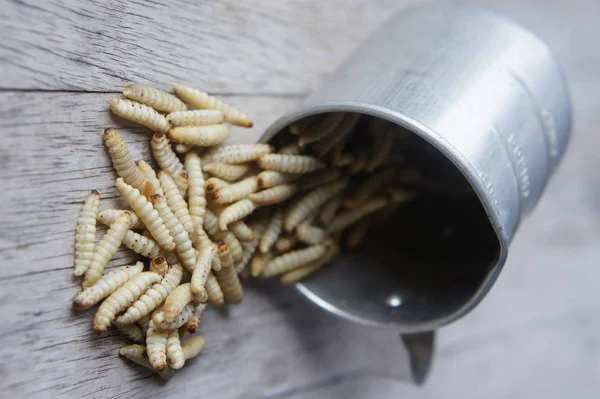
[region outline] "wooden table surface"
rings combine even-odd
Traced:
[[[288,398],[526,398],[596,398],[600,389],[600,306],[600,157],[596,156],[600,147],[600,84],[599,5],[592,1],[525,0],[483,1],[521,22],[550,44],[565,69],[571,86],[575,114],[574,135],[566,157],[533,215],[524,223],[512,245],[509,260],[493,291],[473,313],[439,332],[435,365],[427,385],[420,388],[369,373],[354,347],[361,345],[365,333],[306,304],[294,291],[271,284],[250,284],[244,304],[224,312],[209,312],[202,329],[209,342],[206,352],[165,385],[150,372],[119,359],[117,349],[125,341],[114,333],[99,337],[90,330],[91,313],[72,313],[69,302],[79,288],[71,276],[74,224],[86,191],[99,189],[105,207],[120,201],[114,189],[114,174],[102,144],[101,132],[107,126],[128,126],[123,131],[135,157],[149,159],[149,134],[108,114],[106,101],[126,84],[137,81],[168,89],[177,84],[195,85],[249,111],[257,125],[251,131],[236,130],[236,141],[253,142],[274,119],[297,106],[307,94],[325,80],[362,40],[393,12],[420,1],[317,1],[167,1],[0,0],[0,182],[0,252],[5,265],[0,268],[0,397],[159,397]],[[111,264],[127,264],[132,258],[123,250]]]

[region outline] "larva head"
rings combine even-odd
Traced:
[[[92,189],[91,194],[99,198],[100,196],[99,192],[97,190],[93,190]]]
[[[150,270],[163,276],[167,273],[168,268],[168,264],[166,260],[163,256],[158,256],[154,258],[153,258],[150,264],[149,268]]]
[[[186,180],[186,182],[189,178],[189,177],[188,173],[184,172],[183,172],[180,174],[180,178]]]
[[[116,97],[114,97],[109,100],[109,105],[111,109],[113,109],[117,108],[120,102],[120,99]]]
[[[218,191],[214,193],[210,196],[211,200],[215,201],[219,199],[220,197],[219,193]],[[211,190],[206,189],[209,191]],[[213,187],[214,189],[214,186]]]
[[[163,138],[166,136],[163,133],[159,132],[155,132],[152,138],[153,141],[157,142],[163,140]]]
[[[216,242],[219,252],[223,253],[227,252],[228,248],[227,244],[222,240],[219,240]]]
[[[124,96],[131,98],[132,97],[139,97],[143,98],[144,96],[144,92],[142,89],[141,85],[137,84],[131,84],[133,85],[126,86],[123,90],[122,92]]]

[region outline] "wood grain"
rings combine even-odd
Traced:
[[[512,245],[509,261],[490,295],[467,317],[440,332],[437,358],[428,384],[422,390],[374,374],[359,348],[368,337],[358,327],[336,320],[306,304],[294,291],[271,284],[252,283],[247,289],[246,302],[227,313],[210,310],[200,331],[208,337],[208,349],[166,385],[144,369],[119,359],[116,350],[125,341],[113,332],[100,338],[91,332],[91,312],[71,313],[70,302],[78,287],[71,277],[73,226],[85,192],[97,187],[104,197],[103,208],[117,202],[111,166],[102,146],[101,131],[106,126],[121,126],[135,157],[148,159],[149,133],[108,115],[106,103],[111,94],[130,82],[140,81],[168,89],[175,83],[184,83],[216,93],[229,93],[227,100],[250,112],[258,126],[252,131],[238,130],[236,139],[253,141],[271,121],[299,104],[301,97],[325,79],[361,40],[393,11],[421,1],[283,1],[146,2],[0,0],[0,30],[4,35],[0,50],[0,149],[0,252],[6,264],[0,270],[0,358],[0,389],[6,397],[129,397],[318,398],[522,398],[595,398],[600,387],[598,303],[600,243],[600,172],[598,128],[600,124],[600,49],[596,42],[600,9],[591,1],[550,2],[542,0],[479,1],[511,16],[548,42],[565,68],[570,81],[575,111],[574,135],[567,156],[533,216],[524,223]],[[119,251],[111,267],[132,261],[128,251]]]
[[[177,83],[200,87],[207,91],[225,93],[300,93],[305,94],[336,69],[339,64],[373,29],[402,4],[391,0],[378,0],[367,4],[361,1],[281,1],[258,0],[243,2],[230,0],[205,2],[182,0],[164,2],[135,0],[131,1],[99,1],[71,0],[67,1],[1,0],[0,30],[6,39],[0,47],[0,88],[58,90],[112,91],[133,81],[149,83],[161,88],[167,88]]]
[[[114,174],[102,142],[102,130],[108,126],[125,126],[120,129],[135,159],[150,159],[149,146],[151,132],[112,116],[106,106],[111,94],[9,93],[0,93],[2,107],[0,131],[11,133],[3,136],[0,177],[6,187],[0,195],[2,224],[0,254],[11,266],[0,269],[0,280],[5,287],[0,298],[0,338],[3,344],[0,354],[6,360],[0,368],[4,376],[0,381],[0,389],[34,397],[43,397],[51,392],[69,397],[127,397],[133,394],[159,398],[168,393],[191,392],[201,386],[203,394],[221,397],[258,397],[283,394],[289,390],[301,390],[304,385],[346,372],[363,373],[368,365],[363,352],[370,332],[356,326],[352,326],[310,308],[290,288],[250,285],[243,305],[223,312],[209,311],[201,330],[209,342],[206,352],[177,375],[174,381],[164,386],[147,371],[118,359],[117,348],[126,342],[114,333],[98,337],[91,330],[91,312],[73,313],[70,303],[80,284],[72,276],[74,228],[82,199],[89,190],[97,188],[102,196],[101,209],[123,205],[114,188]],[[226,99],[254,116],[258,124],[252,129],[235,129],[232,139],[237,142],[255,142],[272,119],[298,105],[299,98],[233,97]],[[130,251],[121,250],[109,264],[113,266],[131,263],[135,258]],[[407,363],[398,370],[407,378],[409,371]],[[400,340],[393,339],[398,349]]]

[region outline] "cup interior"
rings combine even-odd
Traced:
[[[416,198],[397,207],[395,212],[377,220],[377,214],[372,215],[373,220],[364,240],[354,249],[344,248],[346,233],[341,236],[341,253],[332,264],[321,269],[298,284],[297,288],[316,304],[337,315],[363,324],[395,327],[405,331],[427,330],[453,320],[480,291],[497,263],[500,255],[500,243],[479,198],[467,180],[455,165],[442,153],[419,135],[403,127],[391,125],[396,138],[389,155],[390,163],[386,167],[396,168],[398,176],[387,185],[416,191]],[[363,116],[353,132],[353,137],[347,145],[347,150],[357,155],[369,147],[368,123],[375,117]],[[286,127],[270,141],[278,147],[290,140]],[[367,179],[371,173],[364,173],[359,179]]]

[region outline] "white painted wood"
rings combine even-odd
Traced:
[[[157,398],[169,393],[181,393],[193,398],[196,391],[221,397],[259,397],[277,394],[346,372],[363,372],[368,365],[364,352],[371,331],[344,323],[310,307],[291,289],[268,285],[251,285],[242,306],[232,308],[225,312],[209,311],[201,330],[209,342],[206,353],[179,372],[173,381],[159,389],[161,383],[140,367],[132,366],[118,358],[117,350],[125,341],[112,334],[98,337],[91,330],[91,312],[74,313],[69,303],[78,290],[78,281],[72,277],[72,255],[75,221],[86,192],[96,187],[102,195],[101,209],[123,205],[114,188],[114,174],[102,143],[102,130],[108,126],[133,126],[111,115],[106,106],[110,94],[0,93],[0,129],[3,139],[0,176],[5,188],[0,193],[0,219],[2,223],[0,253],[10,267],[0,268],[0,281],[4,287],[0,304],[1,357],[6,360],[1,367],[0,389],[37,398],[52,393],[74,398],[96,393],[97,397],[140,395]],[[257,123],[254,129],[236,128],[232,138],[237,142],[255,142],[268,123],[300,102],[297,98],[232,97],[226,100],[253,115]],[[150,131],[144,128],[119,128],[135,159],[149,159]],[[128,251],[122,249],[111,262],[111,266],[131,263],[135,257]],[[408,363],[398,365],[400,376],[408,377]],[[401,348],[399,339],[391,339],[397,350]]]
[[[391,0],[379,0],[366,3],[359,0],[314,1],[272,1],[268,0],[236,1],[192,1],[188,0],[158,1],[133,0],[120,2],[75,0],[62,1],[14,0],[0,0],[0,29],[4,38],[0,51],[0,88],[100,91],[113,91],[135,80],[165,89],[176,83],[196,86],[206,91],[226,93],[306,93],[337,68],[340,62],[377,26],[392,12],[404,4]]]
[[[113,333],[98,338],[91,330],[91,313],[72,314],[69,302],[78,290],[71,276],[73,229],[82,198],[89,189],[98,188],[109,204],[117,198],[112,184],[113,173],[101,143],[102,128],[124,124],[106,112],[108,94],[20,93],[5,89],[45,90],[114,91],[135,80],[167,88],[181,82],[216,92],[245,94],[226,98],[250,113],[258,126],[250,133],[237,129],[250,142],[276,117],[300,104],[300,95],[317,86],[369,32],[392,11],[415,1],[326,1],[278,2],[188,1],[152,2],[0,0],[0,92],[0,182],[0,253],[5,263],[0,269],[0,390],[6,397],[124,397],[323,398],[526,398],[597,398],[600,343],[598,331],[600,235],[600,162],[597,156],[600,97],[600,49],[596,42],[600,7],[590,1],[549,2],[544,0],[482,1],[517,19],[549,43],[569,75],[575,108],[574,137],[565,160],[537,210],[523,226],[512,245],[510,259],[492,292],[473,313],[439,333],[438,355],[428,384],[420,389],[367,373],[354,344],[364,341],[361,330],[334,319],[306,304],[292,291],[270,284],[252,284],[243,305],[232,309],[228,316],[210,310],[200,331],[208,337],[208,349],[166,385],[141,368],[117,358],[117,347],[125,341]],[[148,159],[149,134],[142,129],[122,129],[135,157]],[[111,266],[130,262],[128,252],[120,251]],[[277,92],[279,97],[260,96]]]

